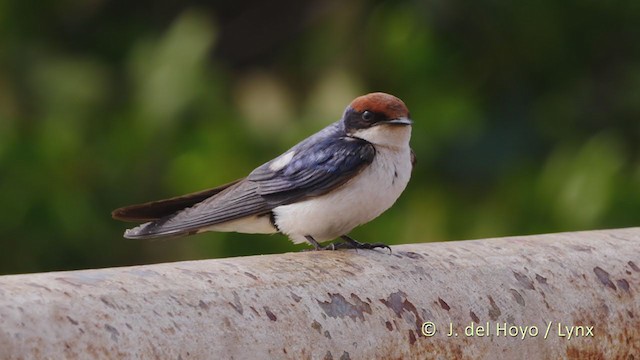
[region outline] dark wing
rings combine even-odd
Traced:
[[[217,194],[231,186],[237,184],[241,179],[220,186],[212,189],[211,189],[162,200],[155,201],[118,208],[111,213],[114,219],[126,221],[142,221],[155,220],[172,214],[178,211],[194,205],[204,200]]]
[[[280,169],[273,170],[271,166],[277,159],[263,165],[252,172],[246,179],[258,183],[258,192],[267,202],[273,206],[283,205],[324,194],[347,182],[373,161],[376,151],[372,144],[360,139],[345,137],[337,137],[311,143],[290,150],[295,152],[290,162]]]
[[[325,193],[345,183],[373,161],[376,149],[369,143],[362,140],[344,137],[326,139],[319,141],[303,143],[291,149],[296,152],[288,164],[280,169],[274,170],[270,167],[277,159],[271,161],[254,170],[246,179],[237,182],[220,192],[189,208],[184,209],[176,213],[127,231],[125,238],[144,238],[172,236],[190,233],[207,227],[250,216],[268,214],[273,208]]]

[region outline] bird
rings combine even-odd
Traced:
[[[214,188],[167,199],[122,207],[111,212],[113,219],[145,223],[125,231],[124,237],[130,239],[147,239],[184,236],[209,231],[270,234],[279,233],[286,235],[295,244],[308,242],[315,250],[392,248],[381,242],[360,242],[347,235],[355,228],[376,218],[392,206],[407,186],[416,160],[410,141],[413,122],[407,107],[401,99],[387,93],[375,92],[355,98],[345,109],[340,119],[300,142],[279,156],[254,169],[248,176]],[[319,243],[342,239],[324,246]]]

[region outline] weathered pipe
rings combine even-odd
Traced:
[[[458,358],[580,358],[640,358],[640,228],[634,228],[454,242],[394,246],[392,251],[323,251],[209,260],[106,269],[0,276],[0,359],[88,359],[157,358],[161,359],[268,358],[317,359]]]

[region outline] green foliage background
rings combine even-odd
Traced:
[[[339,117],[352,98],[371,91],[387,91],[405,100],[415,122],[412,144],[419,160],[409,187],[395,207],[375,221],[353,231],[358,240],[394,243],[423,242],[640,225],[640,2],[634,1],[544,0],[530,3],[490,1],[259,1],[207,3],[195,1],[40,1],[36,6],[29,1],[0,1],[0,251],[0,274],[112,266],[298,250],[285,237],[215,233],[168,241],[130,241],[120,237],[127,225],[110,219],[112,208],[204,189],[238,178]]]

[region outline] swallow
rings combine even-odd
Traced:
[[[125,232],[123,237],[131,239],[146,239],[190,235],[209,231],[271,234],[278,233],[286,235],[296,244],[308,242],[317,250],[390,248],[382,243],[360,243],[347,235],[351,230],[376,218],[393,205],[407,186],[415,163],[415,155],[410,146],[412,123],[408,109],[402,100],[389,94],[377,92],[358,97],[345,109],[342,118],[302,141],[281,155],[253,170],[248,176],[215,188],[172,198],[119,208],[111,213],[116,220],[146,222]],[[320,243],[338,238],[343,240],[323,247]]]

